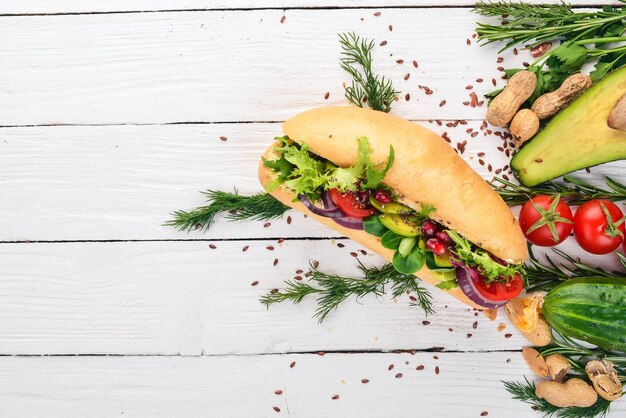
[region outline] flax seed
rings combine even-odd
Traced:
[[[346,246],[342,243],[337,243],[337,247],[342,248],[343,248]]]
[[[209,247],[212,249],[216,249],[217,248],[214,244],[210,244]]]
[[[426,326],[430,324],[430,322],[426,320],[425,320],[421,322],[423,323],[422,324]]]
[[[405,81],[409,79],[410,75],[410,73],[406,73],[404,77],[404,79]]]
[[[418,64],[416,60],[413,60],[412,63],[415,68],[418,68]]]
[[[403,376],[403,374],[401,373],[397,373],[395,376],[395,378],[402,378]]]
[[[283,15],[280,20],[280,22],[281,24],[285,22],[286,18],[287,17]]]
[[[366,384],[370,382],[369,381],[368,379],[362,379],[361,382],[362,384]]]
[[[396,60],[396,63],[398,64],[402,64],[405,62],[403,61],[405,60],[400,59]]]
[[[329,97],[330,93],[328,92],[326,92],[324,96],[324,98],[326,101]]]
[[[275,412],[279,412],[281,411],[279,407],[278,406],[274,406],[273,408]]]
[[[439,104],[439,107],[443,107],[446,103],[446,100],[442,100]]]
[[[278,264],[279,260],[278,259],[274,259],[273,264],[273,266],[276,266]]]
[[[266,222],[263,226],[265,228],[267,228],[272,225],[271,224],[270,222]]]
[[[408,101],[410,101],[410,95],[408,92],[405,96],[405,100]]]
[[[294,368],[296,364],[296,363],[294,360],[290,365],[289,367],[292,368]]]
[[[287,224],[291,224],[292,220],[291,216],[288,216],[287,219]]]
[[[440,371],[439,366],[436,366],[435,369],[435,374],[438,375]]]
[[[350,254],[351,256],[356,258],[357,256],[358,258],[358,254],[355,252],[350,252]]]
[[[220,140],[225,141],[227,141],[227,137],[225,136],[220,136]]]
[[[419,371],[424,369],[424,366],[423,365],[419,365],[416,367],[417,368],[415,369]]]
[[[242,248],[242,252],[246,252],[249,248],[249,245],[247,245]]]
[[[270,251],[273,251],[274,249],[274,247],[272,246],[267,246],[266,249]]]
[[[281,395],[283,392],[283,391],[279,389],[278,391],[277,389],[274,393],[277,395]]]
[[[391,25],[389,25],[388,28],[390,32],[393,31],[393,26]]]
[[[471,45],[471,42],[469,38],[467,39],[466,40],[466,45],[469,46]]]
[[[483,79],[481,78],[479,78],[477,79],[476,80],[477,83],[482,83],[483,81]]]
[[[336,394],[330,399],[334,400],[338,400],[339,398],[339,396],[340,395]]]
[[[385,40],[384,40],[380,42],[380,46],[384,46],[387,45],[387,41]]]
[[[373,14],[373,15],[377,17],[379,17],[381,14],[382,13],[378,11]]]

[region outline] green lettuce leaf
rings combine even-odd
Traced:
[[[449,237],[455,242],[456,246],[453,251],[466,265],[478,268],[482,275],[485,276],[488,282],[495,280],[501,277],[511,277],[518,273],[522,273],[523,269],[522,265],[513,265],[511,264],[503,265],[493,260],[488,252],[479,248],[473,248],[471,243],[456,232],[451,230],[446,230]]]

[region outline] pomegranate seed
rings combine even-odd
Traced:
[[[435,254],[438,255],[442,255],[446,252],[446,248],[444,244],[436,238],[429,238],[426,243],[426,247],[430,250]]]
[[[454,242],[445,231],[439,231],[441,232],[437,232],[435,235],[436,238],[447,246],[454,244]]]
[[[355,196],[358,202],[363,205],[369,205],[370,190],[366,190],[362,191],[356,192],[356,196]]]
[[[392,197],[390,193],[384,190],[377,190],[374,194],[374,198],[378,201],[382,203],[391,203],[392,199]]]
[[[434,223],[429,221],[424,221],[426,222],[423,222],[421,227],[422,231],[425,236],[430,237],[434,236],[437,231],[437,227]]]

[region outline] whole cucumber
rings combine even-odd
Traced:
[[[582,340],[606,349],[626,352],[626,278],[589,277],[585,278],[572,279],[557,286],[546,295],[542,309],[542,313],[546,320],[552,327],[563,335]]]

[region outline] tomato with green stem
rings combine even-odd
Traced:
[[[524,204],[520,212],[519,219],[520,226],[527,240],[532,243],[539,246],[554,246],[564,241],[569,235],[574,227],[573,222],[574,217],[568,205],[560,199],[560,195],[557,195],[553,198],[547,195],[541,195],[532,198]]]
[[[618,206],[614,203],[608,200],[597,199],[586,202],[578,208],[574,217],[574,235],[579,245],[588,252],[595,254],[606,254],[611,252],[618,248],[624,239],[626,218]]]

